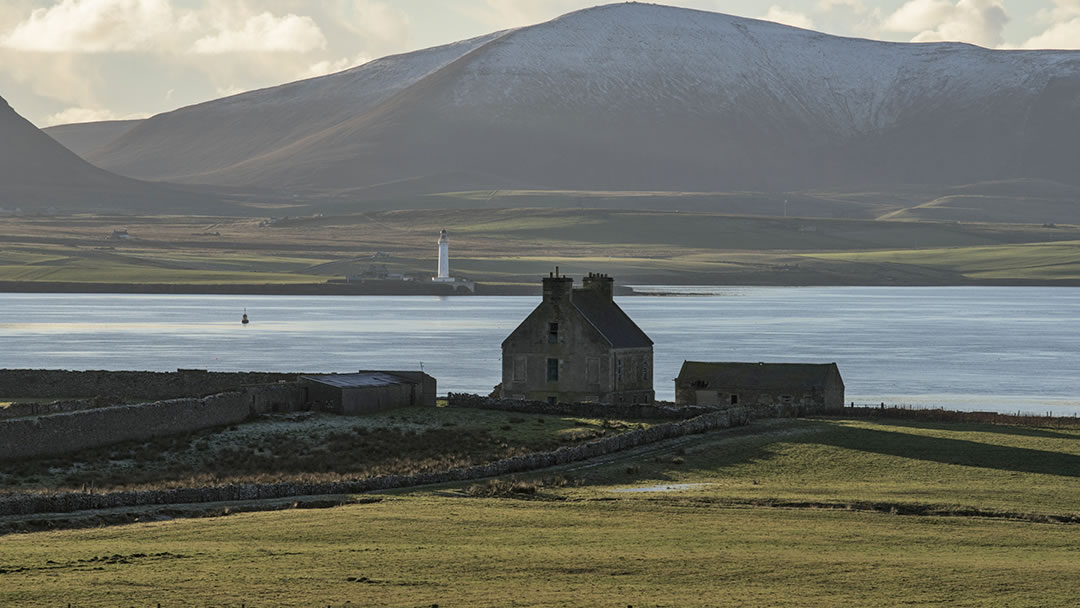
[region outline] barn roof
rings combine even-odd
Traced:
[[[318,375],[305,375],[300,378],[339,388],[361,388],[385,386],[404,384],[415,384],[411,381],[385,372],[360,372],[362,373]]]
[[[693,361],[685,361],[676,380],[679,385],[695,381],[705,381],[712,387],[737,387],[751,389],[789,388],[793,386],[823,388],[831,375],[835,374],[836,379],[843,383],[836,363],[816,364],[798,363],[697,362]]]
[[[593,325],[611,344],[613,348],[631,348],[652,347],[653,341],[630,318],[614,301],[601,295],[582,290],[574,289],[571,299],[572,305],[579,310],[589,323]]]

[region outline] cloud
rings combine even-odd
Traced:
[[[501,29],[525,26],[549,20],[562,14],[587,7],[591,3],[580,0],[485,0],[481,6],[470,3],[454,3],[454,8],[463,15],[488,24],[495,28]]]
[[[806,29],[813,29],[814,25],[813,20],[806,15],[795,11],[791,11],[777,5],[773,5],[769,9],[763,19],[774,22],[801,28]]]
[[[206,36],[195,41],[192,50],[200,54],[218,54],[240,52],[295,52],[302,53],[326,48],[327,41],[317,24],[309,17],[296,15],[291,13],[281,17],[277,17],[267,11],[246,19],[240,27],[235,29],[220,29],[216,34]]]
[[[0,70],[10,76],[15,82],[28,88],[34,95],[51,99],[59,100],[72,105],[93,106],[100,102],[94,90],[104,82],[83,55],[44,53],[24,53],[0,47]]]
[[[881,30],[904,33],[914,33],[913,42],[961,41],[991,48],[1001,45],[1003,41],[1003,29],[1009,19],[1001,0],[913,0],[909,0],[896,11],[887,17],[881,25]]]
[[[228,97],[240,94],[252,89],[249,87],[245,87],[234,84],[222,86],[216,87],[215,92],[218,98]]]
[[[1022,43],[1018,48],[1033,49],[1080,49],[1080,0],[1054,0],[1055,7],[1051,9],[1044,9],[1038,12],[1036,16],[1038,20],[1049,25],[1046,30]]]
[[[1054,0],[1054,8],[1048,9],[1041,9],[1036,14],[1037,20],[1048,24],[1055,25],[1072,20],[1073,18],[1080,17],[1080,0]]]
[[[339,72],[349,68],[363,64],[371,61],[374,57],[364,54],[360,54],[353,58],[342,58],[334,61],[328,60],[321,61],[311,64],[301,76],[301,78],[311,78]]]
[[[862,14],[866,12],[867,8],[862,0],[819,0],[817,4],[817,10],[824,12],[828,12],[838,7],[848,8],[857,14]]]
[[[46,117],[42,125],[44,127],[64,124],[135,119],[147,118],[149,114],[142,113],[138,114],[118,115],[108,109],[95,109],[80,107],[71,107]]]
[[[0,37],[0,46],[23,51],[96,53],[134,50],[158,44],[159,38],[175,30],[176,17],[168,0],[63,0],[51,7],[35,9],[8,34]]]
[[[411,33],[411,21],[405,13],[382,2],[376,2],[369,0],[353,0],[339,16],[339,22],[351,32],[362,38],[365,48],[388,46],[399,48],[405,48]]]
[[[1031,38],[1022,44],[1020,48],[1031,49],[1080,49],[1080,17],[1071,20],[1055,24],[1042,33]]]

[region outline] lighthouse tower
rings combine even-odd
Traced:
[[[437,276],[432,279],[438,282],[451,282],[455,280],[449,274],[448,243],[447,230],[442,229],[438,243],[439,252],[438,257],[438,271]]]

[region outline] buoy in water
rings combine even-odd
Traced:
[[[245,325],[249,323],[249,319],[245,307],[244,313],[243,313],[241,322],[244,326]]]

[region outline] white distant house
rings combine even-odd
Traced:
[[[433,282],[451,284],[456,287],[463,287],[471,292],[475,291],[475,283],[471,281],[460,279],[450,276],[449,265],[449,243],[447,231],[443,229],[440,234],[438,242],[438,262],[437,275],[431,278]]]

